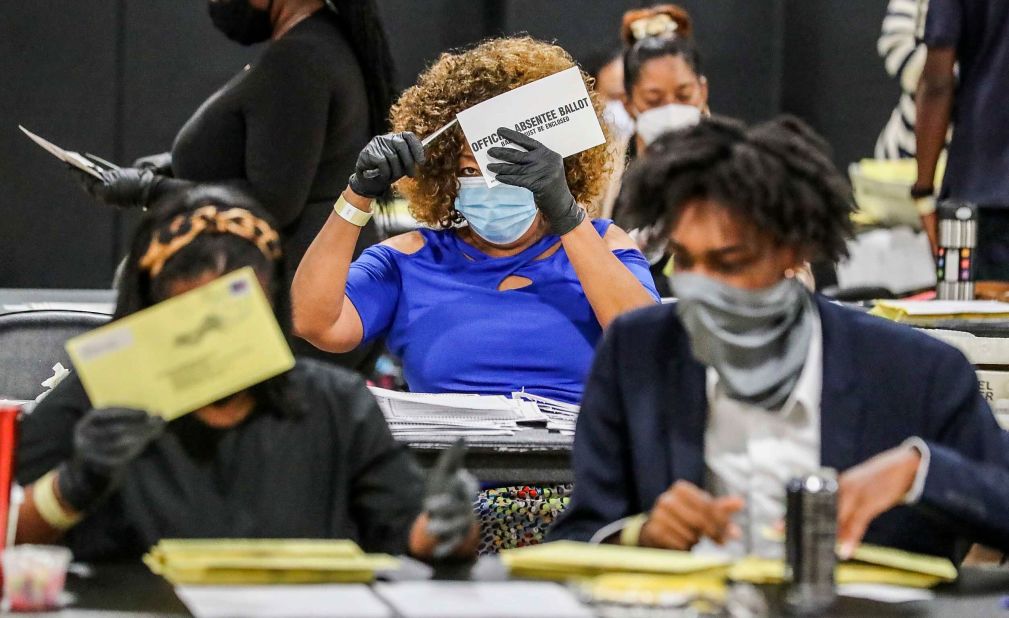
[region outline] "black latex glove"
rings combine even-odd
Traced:
[[[563,158],[536,140],[516,131],[502,127],[498,131],[498,135],[509,140],[527,151],[506,147],[496,147],[488,150],[488,155],[504,163],[489,163],[488,170],[496,174],[496,179],[503,183],[526,188],[534,194],[536,205],[550,224],[553,233],[563,235],[575,228],[585,218],[586,213],[575,201],[567,185]]]
[[[159,175],[170,177],[174,177],[172,169],[172,156],[171,152],[165,152],[139,158],[133,162],[132,167],[144,169],[149,169]]]
[[[424,508],[428,516],[427,532],[438,540],[432,553],[435,559],[444,558],[454,553],[466,539],[476,521],[473,506],[479,487],[477,481],[463,466],[466,449],[464,440],[459,439],[454,445],[442,453],[428,479],[424,502]]]
[[[153,191],[160,179],[150,168],[125,168],[108,170],[101,172],[102,179],[97,178],[81,170],[71,167],[70,171],[89,195],[95,199],[108,204],[128,208],[145,208],[149,205]]]
[[[163,432],[166,423],[163,419],[139,410],[118,408],[90,410],[77,423],[74,429],[72,457],[61,465],[58,471],[58,487],[61,498],[75,510],[83,512],[94,506],[118,484],[127,465],[145,450],[148,444]]]
[[[412,132],[402,132],[383,135],[374,137],[358,156],[354,173],[350,176],[349,183],[352,192],[364,197],[376,198],[386,193],[394,182],[405,176],[413,177],[417,165],[423,162],[425,157],[423,147],[419,139]]]

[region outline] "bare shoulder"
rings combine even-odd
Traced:
[[[611,224],[604,235],[603,238],[610,250],[629,249],[639,249],[637,243],[632,239],[630,235],[621,228],[615,224]]]
[[[422,234],[418,231],[413,231],[394,236],[382,242],[381,244],[389,247],[401,253],[408,255],[415,253],[424,247],[426,242]]]

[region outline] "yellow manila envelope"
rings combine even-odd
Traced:
[[[66,348],[94,407],[127,407],[145,410],[170,420],[291,369],[295,361],[266,297],[252,268],[247,267],[224,276],[198,288],[67,341]]]

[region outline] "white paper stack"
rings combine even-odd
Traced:
[[[500,396],[486,396],[471,394],[458,394],[404,393],[376,387],[369,387],[385,417],[393,435],[398,437],[421,436],[430,435],[479,437],[490,436],[512,436],[519,428],[518,423],[545,423],[549,420],[540,410],[534,402]]]
[[[375,593],[392,606],[398,615],[407,618],[526,618],[530,616],[549,616],[553,618],[590,618],[596,614],[589,608],[581,604],[571,591],[555,583],[519,581],[494,582],[430,581],[379,583],[374,588]]]
[[[536,404],[539,410],[547,419],[547,429],[557,431],[564,435],[574,435],[575,425],[580,408],[578,405],[564,402],[524,392],[512,392],[513,399],[532,402]]]

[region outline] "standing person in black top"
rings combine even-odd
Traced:
[[[76,373],[66,378],[22,421],[17,466],[18,481],[27,487],[17,532],[17,542],[53,542],[62,538],[80,560],[135,558],[163,538],[350,538],[365,549],[426,558],[475,553],[477,529],[470,504],[476,493],[475,481],[462,469],[444,467],[430,479],[426,498],[421,474],[406,447],[395,442],[376,403],[359,376],[343,368],[299,358],[294,369],[167,423],[138,409],[94,409]],[[285,334],[290,334],[290,313],[277,234],[268,216],[235,190],[213,187],[185,191],[151,211],[135,235],[119,292],[115,318],[123,317],[247,266],[255,269]]]
[[[976,279],[1009,282],[1009,116],[1006,112],[1009,107],[1009,4],[1003,0],[930,0],[924,30],[927,53],[915,98],[917,112],[916,137],[917,179],[910,195],[918,201],[932,196],[938,162],[951,124],[953,130],[948,149],[948,160],[939,199],[974,203],[978,206],[978,236],[975,254]],[[935,211],[921,217],[934,252],[938,245],[938,223]]]
[[[357,156],[373,135],[386,133],[386,118],[393,96],[393,64],[374,0],[209,0],[208,5],[215,27],[243,46],[270,40],[257,62],[238,73],[198,108],[178,133],[171,152],[138,160],[135,167],[107,172],[101,182],[85,174],[77,174],[90,194],[101,201],[123,207],[146,207],[167,191],[192,183],[224,183],[241,188],[255,197],[278,222],[291,278],[306,249],[321,228],[353,168]],[[367,349],[339,356],[340,365],[361,367],[368,355]],[[373,223],[363,230],[357,252],[379,240]],[[318,355],[314,348],[295,342],[299,353]]]

